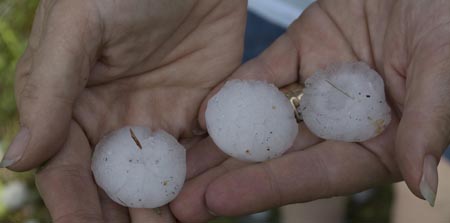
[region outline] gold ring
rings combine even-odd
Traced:
[[[304,120],[303,119],[300,112],[299,113],[298,109],[300,105],[300,102],[303,95],[304,86],[298,83],[293,83],[281,89],[281,90],[289,100],[294,110],[294,113],[297,123],[299,123]]]

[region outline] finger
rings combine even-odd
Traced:
[[[198,182],[188,187],[197,188],[208,184],[205,197],[207,206],[198,206],[197,209],[209,210],[220,215],[228,215],[233,216],[252,213],[291,203],[304,202],[328,197],[346,195],[366,189],[378,184],[400,179],[393,161],[389,158],[393,152],[394,142],[391,135],[395,134],[398,121],[394,115],[392,122],[382,134],[371,140],[358,144],[330,141],[322,142],[310,132],[306,134],[300,134],[293,146],[286,155],[266,163],[252,165],[236,170],[229,168],[225,174],[206,182]],[[195,197],[185,197],[186,201]]]
[[[175,223],[176,221],[169,209],[168,206],[158,208],[154,209],[139,209],[133,208],[129,209],[130,214],[132,221],[132,223]]]
[[[16,75],[16,82],[15,91],[21,124],[21,129],[10,146],[0,166],[19,171],[27,170],[35,167],[53,155],[63,145],[69,129],[73,106],[80,92],[85,86],[91,65],[94,61],[100,38],[99,29],[94,21],[95,17],[89,13],[93,11],[87,4],[83,4],[79,1],[52,1],[52,3],[40,4],[50,8],[46,9],[39,9],[45,14],[43,24],[36,24],[44,27],[36,29],[43,33],[33,33],[33,35],[40,35],[38,45],[35,50],[29,49],[23,59],[18,65]]]
[[[108,197],[108,196],[102,189],[98,187],[97,190],[99,194],[100,201],[104,222],[109,223],[126,223],[131,222],[130,220],[129,211],[127,207],[124,207],[118,204]]]
[[[195,147],[188,151],[188,157],[190,157],[189,153],[193,152],[193,159],[188,160],[188,168],[193,168],[191,180],[186,182],[182,190],[175,200],[171,204],[171,209],[176,217],[183,222],[204,222],[213,218],[214,216],[207,207],[204,198],[208,185],[216,179],[230,171],[245,167],[246,166],[251,165],[251,163],[243,162],[230,158],[223,162],[221,158],[220,158],[223,154],[217,146],[209,139],[200,145],[202,146]],[[299,133],[294,143],[294,146],[286,152],[289,153],[305,149],[320,142],[322,140],[312,134],[303,123],[300,123],[299,128]],[[202,155],[204,151],[208,155],[202,156]],[[197,160],[199,161],[195,163],[191,161]]]
[[[277,189],[266,182],[276,179],[268,173],[275,172],[263,167],[271,164],[263,163],[256,166],[247,165],[240,168],[226,167],[224,172],[221,165],[208,171],[191,181],[183,189],[186,194],[177,201],[192,204],[190,209],[192,216],[201,216],[201,213],[212,213],[225,214],[205,205],[205,199],[198,198],[206,195],[206,203],[209,196],[204,194],[207,186],[207,192],[216,195],[208,195],[216,202],[220,203],[220,209],[227,210],[234,207],[235,203],[226,201],[228,195],[238,200],[244,197],[248,200],[242,199],[243,203],[231,211],[239,211],[228,213],[230,215],[238,215],[260,211],[290,203],[303,202],[327,197],[345,195],[362,190],[390,180],[400,180],[395,164],[390,158],[394,150],[394,141],[391,135],[395,134],[398,120],[394,115],[391,124],[382,134],[371,140],[358,144],[347,144],[335,145],[335,141],[328,141],[324,144],[306,128],[302,122],[301,126],[307,134],[299,134],[292,148],[288,150],[288,154],[268,162],[278,164],[277,170],[284,177],[282,183],[275,183],[275,185],[290,185],[295,188],[288,190],[281,188]],[[212,184],[237,193],[233,194],[222,194],[209,191]],[[238,175],[242,172],[242,176],[236,177],[235,185],[221,179],[231,175]],[[286,196],[295,199],[281,202],[277,194],[283,192],[290,193]],[[318,180],[309,186],[305,184],[306,189],[296,186],[304,181],[309,183],[312,179]],[[299,177],[298,181],[291,185],[292,181],[285,181]],[[328,175],[338,178],[330,182]],[[258,169],[268,172],[267,174],[258,173]],[[246,192],[258,188],[262,191],[257,190],[252,193]],[[202,200],[202,203],[195,203],[194,200]],[[214,175],[214,171],[218,171],[220,176]],[[245,184],[237,183],[245,179]],[[207,177],[210,173],[214,177]],[[318,190],[309,190],[310,187]],[[265,185],[269,187],[259,188]],[[274,191],[268,192],[268,188]],[[219,198],[214,197],[218,194]],[[320,176],[324,176],[323,180]]]
[[[178,196],[171,202],[170,207],[172,211],[176,218],[182,222],[192,223],[205,222],[213,218],[214,218],[214,214],[209,211],[206,207],[204,196],[207,188],[210,182],[231,170],[238,169],[245,166],[249,165],[249,163],[239,161],[235,159],[230,158],[218,166],[213,168],[185,183],[182,190]]]
[[[418,196],[424,198],[433,206],[435,201],[438,183],[437,167],[438,161],[450,142],[450,65],[448,61],[450,60],[450,44],[447,39],[442,35],[437,35],[432,37],[424,38],[421,43],[416,49],[411,62],[406,71],[406,94],[404,100],[402,117],[398,130],[396,141],[396,156],[402,173],[411,191]],[[446,40],[445,45],[441,41]]]
[[[187,164],[187,180],[188,180],[199,175],[210,168],[218,165],[227,159],[229,156],[222,152],[214,143],[209,136],[198,143],[193,147],[187,151],[187,158],[186,156]]]
[[[354,193],[387,181],[390,177],[389,173],[379,161],[376,156],[358,144],[354,144],[341,142],[325,141],[306,150],[287,154],[280,158],[267,162],[246,167],[235,171],[231,171],[210,183],[205,196],[208,209],[221,216],[234,216],[257,212],[286,204],[310,201],[323,198]]]
[[[91,150],[89,144],[80,127],[76,123],[71,123],[69,136],[65,144],[52,160],[50,160],[46,166],[36,173],[36,182],[37,186],[46,206],[50,212],[51,217],[55,223],[80,222],[103,222],[102,214],[96,185],[91,174],[90,165]]]

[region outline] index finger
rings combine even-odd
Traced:
[[[291,203],[306,202],[318,199],[355,193],[391,180],[389,173],[374,154],[365,149],[361,145],[341,142],[326,141],[305,150],[287,154],[278,159],[232,171],[218,178],[208,186],[205,196],[207,208],[220,216],[237,216],[261,211]]]

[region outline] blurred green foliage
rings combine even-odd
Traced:
[[[38,0],[0,0],[0,148],[6,148],[17,129],[18,125],[18,117],[16,109],[14,94],[14,73],[16,64],[26,47],[28,37],[31,27],[35,10],[39,2]],[[37,220],[37,222],[50,222],[48,214],[35,188],[33,173],[22,173],[18,174],[5,170],[0,170],[0,196],[2,193],[3,189],[7,187],[9,182],[18,181],[23,182],[28,190],[28,196],[21,208],[17,210],[7,210],[4,204],[0,203],[0,222],[7,223],[24,222],[28,220]]]
[[[17,118],[13,87],[15,66],[26,46],[26,40],[30,30],[35,9],[39,1],[35,0],[0,0],[0,124],[0,137],[4,139],[6,133],[10,133],[14,129],[12,125]]]

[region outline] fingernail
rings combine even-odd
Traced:
[[[213,212],[212,211],[208,209],[209,210],[207,210],[209,214],[215,217],[219,216]]]
[[[21,128],[20,132],[18,133],[9,147],[3,159],[0,163],[0,168],[6,168],[12,165],[22,158],[22,156],[26,149],[29,142],[30,137],[30,133],[28,129],[26,128]]]
[[[424,160],[422,176],[420,184],[420,191],[423,197],[427,200],[430,205],[430,206],[434,207],[435,203],[438,184],[437,162],[435,158],[431,155],[427,155]]]

